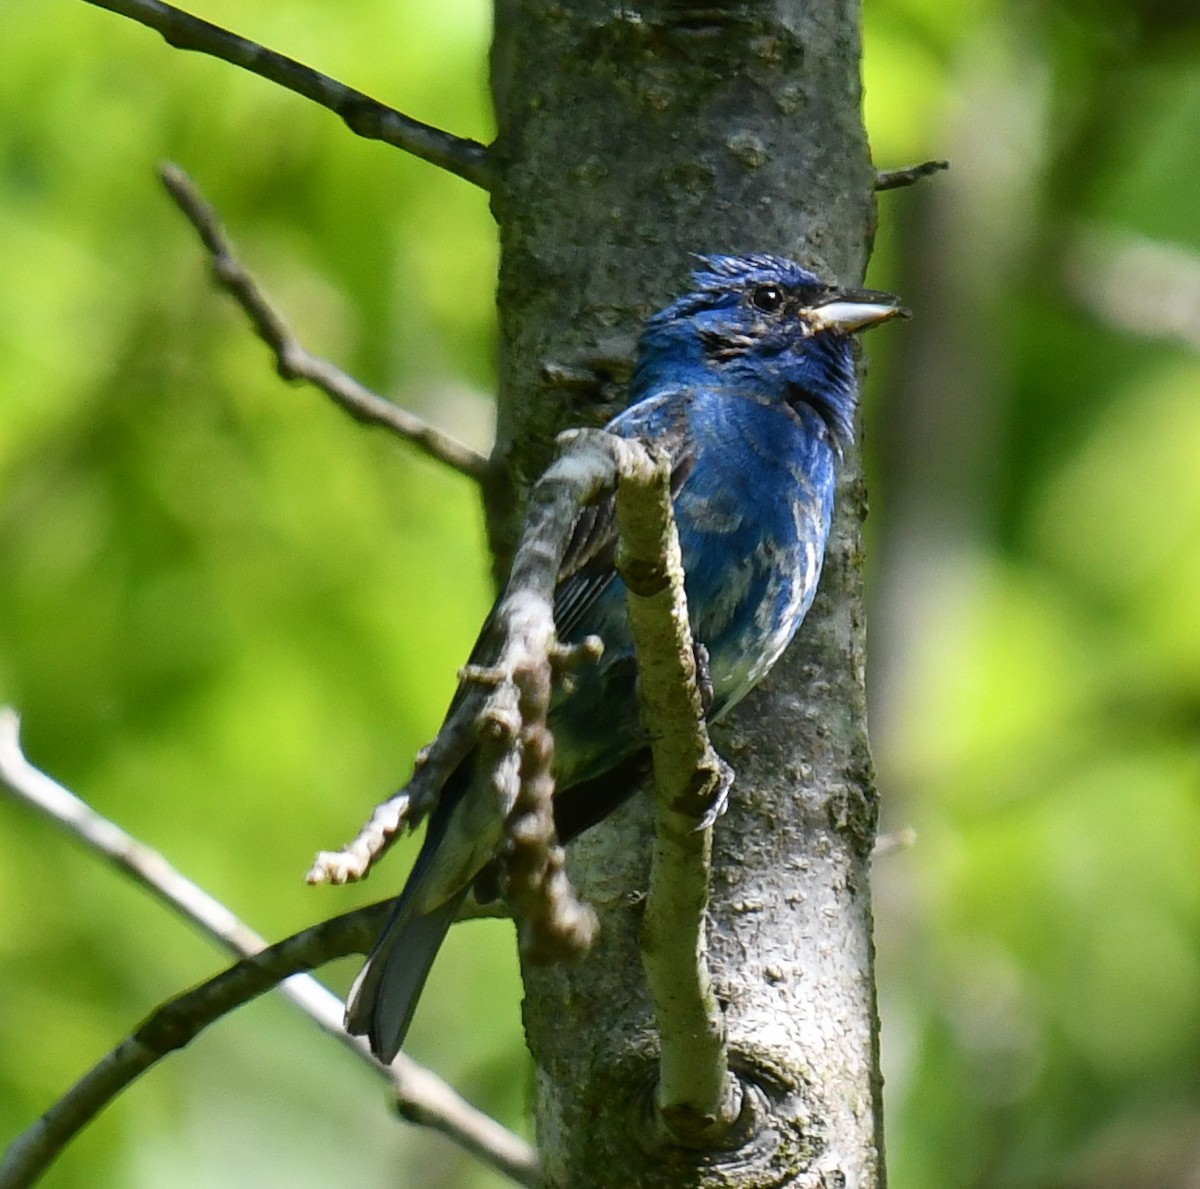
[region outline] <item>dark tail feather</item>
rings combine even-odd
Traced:
[[[413,1017],[419,997],[439,948],[470,886],[430,912],[418,913],[412,910],[415,887],[406,888],[366,963],[351,989],[346,1016],[346,1029],[353,1034],[367,1036],[372,1050],[381,1061],[389,1064],[400,1050]]]
[[[425,913],[414,910],[426,872],[432,867],[449,818],[470,781],[470,769],[465,764],[448,782],[407,885],[350,992],[345,1023],[349,1033],[367,1036],[373,1053],[382,1061],[389,1064],[400,1050],[436,954],[471,887],[470,882],[442,904]],[[559,841],[568,842],[614,810],[642,785],[650,770],[649,751],[637,752],[608,772],[560,791],[553,801]]]

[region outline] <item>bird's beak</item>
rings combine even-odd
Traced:
[[[897,317],[908,318],[910,314],[895,296],[884,292],[865,290],[834,290],[824,300],[807,311],[807,319],[814,331],[839,331],[846,334],[857,332]]]

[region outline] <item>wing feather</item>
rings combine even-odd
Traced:
[[[616,577],[615,564],[617,532],[614,498],[610,495],[580,511],[565,553],[554,601],[554,616],[559,639],[570,639],[583,624],[590,609]],[[663,424],[646,424],[650,419],[660,423],[664,418],[652,416],[678,407],[682,411],[683,403],[676,394],[674,404],[668,404],[670,396],[660,397],[653,409],[637,408],[648,415],[624,423],[620,417],[610,426],[611,430],[631,439],[642,437],[637,431],[644,425],[656,448],[666,450],[671,460],[671,498],[675,499],[694,468],[695,458],[692,439],[684,415],[672,416]]]

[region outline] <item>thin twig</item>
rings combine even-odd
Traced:
[[[19,734],[19,716],[11,707],[0,707],[0,785],[53,823],[66,829],[74,838],[196,926],[230,953],[245,955],[261,950],[267,943],[210,894],[176,870],[159,852],[135,839],[44,772],[32,765],[22,751]]]
[[[684,577],[679,541],[672,511],[668,459],[629,460],[621,472],[616,504],[620,537],[617,567],[627,587],[630,622],[637,650],[639,699],[643,722],[651,738],[656,798],[655,844],[640,939],[643,961],[662,1046],[656,1100],[660,1123],[669,1138],[690,1144],[717,1145],[738,1117],[740,1102],[736,1081],[730,1076],[725,1018],[713,991],[707,958],[706,919],[712,847],[712,822],[723,811],[733,772],[718,758],[709,740],[684,591]]]
[[[580,507],[614,489],[617,473],[613,441],[633,449],[641,448],[597,430],[578,430],[559,435],[559,455],[532,490],[525,526],[506,588],[462,673],[459,691],[437,736],[421,753],[407,786],[379,808],[351,845],[337,852],[322,852],[308,875],[309,882],[339,882],[364,877],[395,836],[395,830],[377,828],[381,821],[390,827],[396,805],[404,804],[398,823],[414,825],[435,806],[444,784],[470,753],[477,752],[474,779],[491,782],[498,819],[508,822],[506,892],[518,920],[523,950],[547,958],[575,957],[590,946],[595,927],[594,913],[577,901],[567,879],[554,836],[548,803],[553,789],[539,724],[544,723],[544,697],[553,669],[599,656],[596,640],[569,651],[558,645],[553,616],[554,591],[561,565]]]
[[[382,904],[299,933],[242,960],[205,983],[160,1005],[133,1033],[112,1050],[46,1111],[40,1119],[10,1145],[0,1166],[0,1189],[21,1189],[34,1183],[62,1149],[126,1087],[168,1054],[188,1044],[209,1025],[277,985],[296,983],[315,965],[361,949],[365,932],[380,926],[389,906]],[[473,1111],[469,1129],[462,1128],[462,1102],[439,1078],[405,1061],[394,1073],[375,1063],[380,1072],[393,1076],[403,1115],[452,1135],[477,1155],[521,1185],[537,1185],[536,1159],[524,1142],[487,1117]],[[326,991],[329,1002],[322,1024],[359,1052],[367,1047],[344,1033],[340,1024],[342,1004]],[[331,935],[340,942],[331,946]]]
[[[575,430],[559,436],[559,456],[535,486],[508,585],[462,676],[462,685],[440,733],[422,754],[422,762],[402,794],[411,817],[419,799],[425,812],[470,749],[477,749],[471,780],[492,783],[497,817],[506,820],[505,893],[514,911],[525,956],[544,961],[576,956],[589,945],[596,921],[589,907],[578,903],[567,879],[553,827],[552,739],[545,725],[553,668],[595,650],[594,643],[565,659],[554,632],[553,597],[565,551],[581,507],[614,491],[619,532],[617,567],[629,591],[630,620],[637,651],[642,718],[652,744],[658,807],[655,850],[643,931],[643,955],[662,1044],[658,1104],[663,1130],[674,1141],[713,1144],[735,1121],[741,1103],[730,1075],[724,1018],[710,984],[705,931],[713,819],[722,811],[733,775],[710,747],[684,593],[680,548],[671,510],[671,466],[638,443],[598,430]],[[392,825],[395,797],[381,809],[347,851],[322,855],[309,878],[339,880],[375,860],[392,831],[375,829],[381,818]]]
[[[312,885],[325,883],[340,885],[360,880],[365,877],[371,866],[389,847],[409,823],[410,796],[405,788],[377,807],[353,841],[339,851],[320,851],[306,876],[306,882]]]
[[[489,464],[485,456],[369,389],[325,359],[310,353],[297,339],[238,259],[214,209],[206,202],[186,173],[173,163],[164,163],[160,170],[164,186],[198,234],[210,257],[215,282],[236,301],[250,320],[258,337],[269,347],[275,356],[277,373],[286,380],[304,380],[316,386],[359,422],[383,427],[421,449],[425,454],[479,482],[486,476]]]
[[[18,715],[5,706],[0,709],[0,784],[195,924],[227,950],[250,958],[264,951],[265,941],[238,920],[229,910],[171,866],[159,853],[137,841],[29,762],[20,748]],[[310,975],[296,974],[280,984],[280,991],[328,1032],[392,1081],[401,1115],[436,1129],[521,1184],[536,1184],[536,1156],[525,1142],[465,1101],[435,1075],[401,1054],[389,1069],[377,1063],[363,1042],[347,1034],[342,1026],[344,1004]],[[368,949],[391,906],[388,901],[329,920],[272,947],[272,953],[283,952],[297,971]],[[76,1094],[60,1111],[58,1104],[12,1145],[0,1170],[0,1189],[29,1185],[86,1120],[78,1118],[79,1104],[90,1099]],[[89,1084],[93,1092],[109,1084],[93,1070]],[[113,1093],[142,1071],[144,1065],[134,1069]],[[125,1058],[144,1059],[136,1045]],[[91,1107],[89,1117],[105,1104],[103,1100]],[[45,1120],[55,1113],[53,1126]]]
[[[874,188],[877,192],[912,186],[921,180],[939,172],[949,170],[950,164],[948,160],[931,160],[913,166],[891,170],[877,171]]]
[[[457,137],[414,119],[307,66],[224,29],[157,0],[85,0],[91,4],[129,18],[159,32],[168,43],[178,49],[203,53],[223,60],[277,84],[337,113],[354,134],[395,146],[489,191],[494,181],[486,146],[473,140]]]

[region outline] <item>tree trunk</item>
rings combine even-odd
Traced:
[[[861,120],[859,12],[854,0],[759,0],[701,5],[657,0],[637,10],[594,0],[499,0],[492,67],[499,133],[495,151],[501,179],[493,201],[501,233],[499,462],[505,475],[488,495],[496,555],[506,557],[526,488],[547,462],[556,432],[568,425],[603,423],[622,403],[619,382],[589,388],[546,377],[544,367],[630,356],[640,320],[687,285],[689,253],[768,251],[790,256],[846,283],[862,279],[873,220],[873,174]],[[734,1065],[746,1089],[739,1148],[719,1153],[657,1148],[649,1125],[656,1043],[637,945],[640,905],[649,869],[652,806],[640,796],[573,846],[569,870],[602,919],[601,939],[575,967],[525,968],[525,1024],[536,1068],[536,1120],[549,1186],[883,1186],[883,1172],[868,870],[877,809],[866,734],[860,536],[864,502],[858,457],[848,451],[821,592],[796,642],[768,679],[713,737],[738,774],[729,811],[716,827],[710,946],[715,985],[726,1006]]]

